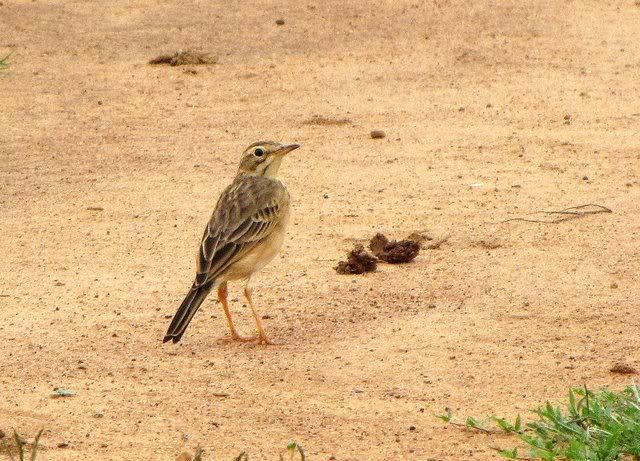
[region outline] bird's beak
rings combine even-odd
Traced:
[[[279,155],[285,155],[294,150],[300,147],[300,145],[296,144],[292,144],[288,145],[285,145],[278,149],[275,153]]]

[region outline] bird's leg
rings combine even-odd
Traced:
[[[244,337],[239,335],[236,330],[228,307],[227,296],[228,292],[227,287],[227,283],[225,282],[218,287],[218,298],[221,303],[228,322],[232,340],[245,341],[252,341],[256,339],[256,337]]]
[[[262,323],[261,319],[256,310],[252,301],[251,294],[251,289],[248,283],[245,287],[244,292],[246,298],[251,308],[253,315],[255,319],[258,331],[258,343],[261,344],[270,345],[275,344],[266,337]]]

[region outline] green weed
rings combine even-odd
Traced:
[[[508,433],[519,439],[528,449],[529,457],[519,457],[517,448],[507,449],[495,449],[506,459],[526,459],[550,461],[640,461],[640,391],[637,385],[631,385],[619,393],[605,389],[596,392],[578,388],[570,389],[568,399],[564,406],[555,406],[549,402],[531,411],[537,418],[523,426],[519,415],[513,422],[494,416],[481,420],[469,417],[464,423],[453,422],[453,413],[449,408],[444,415],[436,415],[447,423],[485,432]]]

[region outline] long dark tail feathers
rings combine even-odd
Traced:
[[[190,322],[204,300],[213,287],[213,281],[200,286],[193,285],[175,314],[164,338],[163,343],[167,342],[171,340],[175,343],[179,342],[186,330]]]

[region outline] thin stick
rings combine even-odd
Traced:
[[[530,214],[560,215],[561,216],[550,220],[523,218],[512,218],[498,222],[500,224],[515,221],[537,223],[553,224],[575,219],[588,215],[604,213],[612,213],[613,211],[609,208],[595,204],[587,204],[571,207],[558,211],[537,211]],[[597,208],[594,210],[583,210],[589,207]]]

